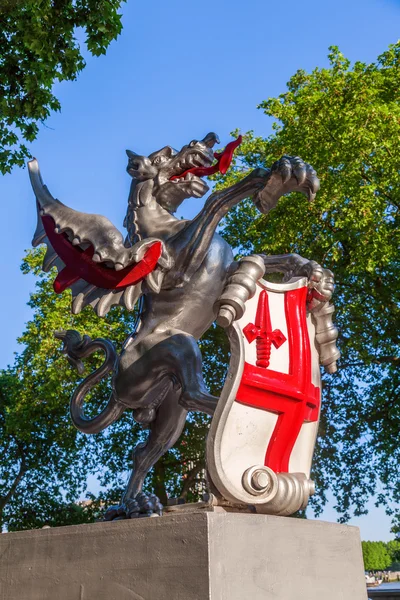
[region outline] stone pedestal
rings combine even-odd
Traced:
[[[261,515],[205,512],[174,514],[158,518],[132,520],[2,534],[0,538],[0,600],[328,600],[367,600],[358,528],[329,523]]]

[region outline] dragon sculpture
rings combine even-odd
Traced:
[[[244,199],[250,198],[263,214],[274,208],[282,195],[295,191],[303,192],[311,201],[320,186],[314,169],[297,157],[284,156],[269,169],[257,168],[232,187],[211,194],[194,220],[180,220],[173,215],[185,198],[205,196],[209,188],[203,177],[218,171],[225,173],[240,139],[229,143],[223,152],[214,152],[213,148],[219,141],[216,133],[209,133],[201,141],[194,140],[177,152],[170,145],[145,157],[128,150],[128,172],[132,178],[125,224],[128,233],[126,239],[105,217],[77,212],[54,198],[42,182],[36,158],[29,162],[30,179],[37,199],[38,223],[33,245],[46,243],[48,248],[43,264],[45,272],[55,265],[59,271],[54,283],[55,292],[60,293],[69,287],[72,292],[72,312],[76,314],[89,304],[101,318],[115,305],[121,305],[131,312],[138,301],[140,319],[135,331],[127,338],[119,356],[110,340],[92,339],[75,331],[57,332],[69,361],[82,373],[84,359],[97,350],[105,351],[105,363],[78,386],[71,400],[71,414],[75,427],[87,434],[98,433],[116,421],[126,409],[132,409],[135,420],[150,429],[146,443],[137,445],[133,453],[134,467],[119,507],[109,507],[105,518],[109,520],[157,514],[161,514],[162,507],[157,497],[145,495],[142,490],[145,477],[157,460],[173,446],[181,434],[189,411],[201,411],[212,416],[219,400],[207,391],[202,374],[202,358],[197,342],[215,320],[226,327],[243,314],[245,301],[254,293],[255,281],[265,272],[283,272],[286,278],[305,275],[309,282],[309,309],[315,310],[328,303],[333,291],[333,277],[331,272],[297,255],[249,257],[235,263],[230,245],[215,231],[226,213]],[[105,408],[94,418],[85,417],[84,399],[89,390],[112,371],[112,393]],[[332,352],[325,364],[332,372],[335,368]]]

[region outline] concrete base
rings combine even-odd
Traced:
[[[331,523],[251,514],[201,512],[189,514],[173,514],[158,518],[123,521],[3,534],[0,538],[0,600],[331,600],[367,600],[358,528]]]

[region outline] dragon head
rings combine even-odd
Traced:
[[[171,146],[166,146],[146,157],[127,150],[128,160],[127,172],[137,181],[153,180],[153,196],[162,207],[171,212],[175,212],[181,203],[189,197],[201,198],[210,189],[202,177],[215,172],[211,166],[215,159],[213,149],[214,145],[219,143],[218,135],[210,132],[201,141],[193,140],[179,151],[174,150]]]

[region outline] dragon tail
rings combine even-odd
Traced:
[[[55,332],[55,337],[62,340],[64,344],[63,352],[67,355],[68,361],[78,370],[79,374],[83,374],[84,366],[82,361],[96,351],[101,349],[105,354],[105,359],[102,365],[81,382],[73,393],[70,403],[70,411],[72,420],[76,428],[86,434],[92,434],[99,433],[117,420],[125,410],[125,406],[118,402],[112,392],[107,404],[99,414],[92,418],[86,417],[83,406],[84,399],[88,392],[108,374],[113,371],[117,358],[117,354],[113,344],[108,340],[100,338],[93,340],[86,335],[82,338],[78,332],[73,330]]]

